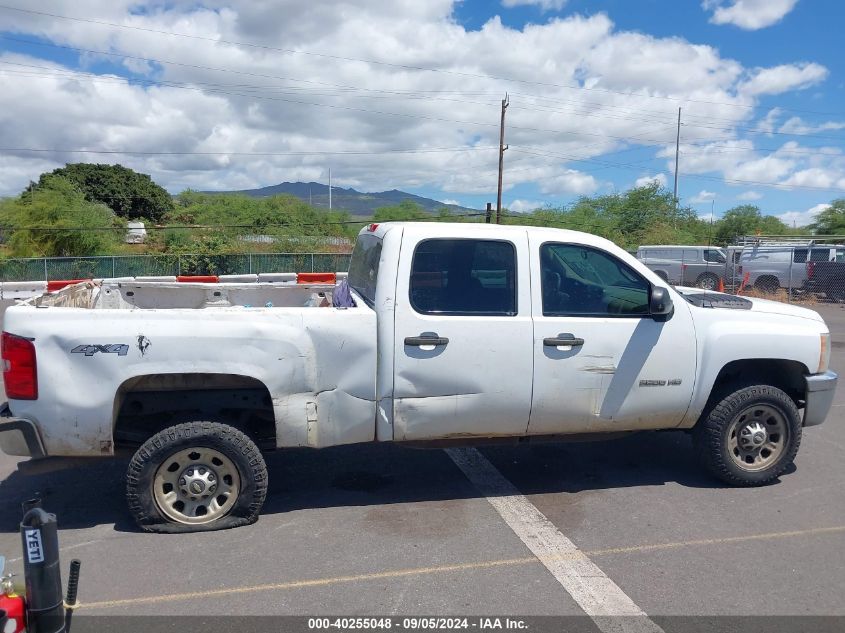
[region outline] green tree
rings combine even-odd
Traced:
[[[840,198],[832,201],[831,206],[820,213],[817,217],[815,223],[810,226],[811,230],[818,235],[840,235],[845,234],[845,199]]]
[[[206,194],[188,190],[176,196],[176,208],[164,217],[167,225],[189,225],[189,228],[172,228],[165,231],[161,245],[166,251],[207,253],[212,248],[219,251],[234,252],[255,249],[277,251],[304,252],[325,248],[325,237],[351,238],[357,230],[345,211],[318,209],[289,194],[258,198],[237,194]]]
[[[6,200],[0,203],[0,215],[11,228],[11,234],[8,241],[13,256],[84,256],[109,253],[121,242],[126,223],[116,220],[111,210],[104,205],[87,201],[74,184],[61,177],[47,176],[37,187],[15,199]]]
[[[42,174],[37,185],[26,188],[25,195],[41,188],[50,176],[60,176],[75,184],[88,201],[105,204],[119,216],[129,219],[137,219],[142,218],[157,222],[169,211],[173,208],[173,202],[169,193],[153,181],[150,176],[119,165],[76,163],[57,169],[50,173]]]
[[[691,244],[707,242],[710,232],[710,225],[700,219],[692,209],[676,205],[672,194],[655,183],[624,192],[594,197],[582,197],[570,208],[542,208],[526,214],[505,214],[505,223],[556,227],[584,231],[605,237],[626,248],[631,248],[647,243]]]
[[[716,224],[715,230],[716,240],[722,244],[727,244],[737,237],[756,234],[769,235],[785,235],[790,228],[776,217],[762,214],[758,206],[752,205],[740,205],[725,212],[723,216]]]
[[[412,221],[417,220],[430,219],[431,217],[421,206],[409,200],[404,200],[399,205],[380,207],[374,211],[373,222],[400,221]]]

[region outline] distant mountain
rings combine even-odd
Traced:
[[[413,202],[429,213],[436,213],[443,207],[449,208],[453,213],[468,213],[476,210],[452,204],[446,204],[442,202],[395,189],[382,192],[366,193],[351,189],[332,187],[332,208],[346,211],[355,216],[371,216],[376,209],[380,207],[397,205],[406,200]],[[289,194],[311,203],[314,207],[328,208],[329,190],[327,185],[315,182],[304,183],[300,182],[291,183],[286,182],[257,189],[206,193],[244,194],[253,197],[266,197],[282,194]]]

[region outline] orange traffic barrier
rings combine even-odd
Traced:
[[[67,286],[76,284],[84,282],[93,281],[90,279],[74,279],[72,280],[55,280],[47,282],[47,292],[50,293],[59,291]]]
[[[195,283],[219,283],[219,277],[215,275],[206,275],[204,276],[177,276],[176,279],[178,282]]]
[[[336,283],[336,273],[297,273],[297,284],[318,284],[322,283],[327,284],[332,284]]]

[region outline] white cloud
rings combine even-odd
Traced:
[[[845,122],[828,121],[823,123],[814,125],[806,122],[800,117],[795,116],[785,121],[778,131],[784,133],[803,135],[810,134],[816,134],[820,132],[845,129]]]
[[[710,22],[716,24],[731,24],[746,30],[755,30],[767,27],[777,23],[794,8],[798,0],[730,0],[727,5],[723,0],[704,0],[702,5],[705,10],[713,11]]]
[[[716,199],[716,193],[705,190],[702,190],[696,195],[689,199],[690,204],[698,204],[709,203]]]
[[[782,115],[782,110],[779,108],[771,108],[764,118],[759,121],[756,127],[756,130],[770,135],[775,131],[778,118]]]
[[[555,175],[539,181],[540,190],[543,194],[556,195],[570,194],[583,195],[593,194],[599,187],[599,183],[592,175],[571,169],[567,169],[562,171],[558,171]]]
[[[829,72],[823,65],[806,62],[805,63],[785,64],[773,67],[755,69],[747,80],[739,86],[740,93],[752,96],[777,95],[789,91],[808,88],[822,81],[828,76]]]
[[[822,203],[816,205],[805,211],[800,212],[796,211],[787,212],[777,215],[778,218],[790,227],[801,227],[806,226],[814,222],[819,213],[832,206],[827,203]]]
[[[509,210],[518,213],[530,212],[543,207],[544,203],[536,201],[532,201],[519,199],[515,199],[506,205]]]
[[[452,199],[445,199],[440,201],[444,204],[449,205],[462,206],[460,202],[458,200]]]
[[[518,6],[524,6],[537,5],[542,11],[557,10],[561,10],[568,0],[502,0],[502,4],[504,7],[511,8]]]
[[[817,167],[811,167],[809,168],[797,171],[784,180],[782,184],[789,185],[793,185],[805,187],[830,188],[845,188],[845,174],[840,170],[834,170]]]
[[[648,175],[639,178],[634,182],[634,187],[642,187],[649,186],[656,183],[662,187],[666,187],[667,183],[667,178],[666,174],[662,173],[657,174],[653,176]]]
[[[742,201],[754,201],[762,199],[763,195],[753,190],[749,190],[741,193],[736,196],[736,199]]]
[[[504,190],[531,185],[546,195],[590,195],[608,183],[575,168],[571,158],[589,159],[630,147],[661,146],[674,140],[673,131],[661,122],[676,117],[675,100],[684,102],[685,129],[681,174],[721,173],[733,179],[747,163],[746,175],[757,180],[785,179],[809,168],[845,175],[835,156],[774,154],[769,164],[751,142],[738,139],[708,143],[715,131],[691,123],[717,120],[730,140],[733,129],[752,124],[758,96],[802,88],[821,80],[828,71],[817,64],[796,64],[750,70],[711,46],[617,29],[606,14],[571,15],[515,29],[493,18],[476,30],[468,30],[454,19],[455,0],[347,0],[342,3],[315,3],[311,0],[211,0],[199,1],[78,0],[74,13],[148,30],[123,29],[19,13],[5,15],[4,29],[66,46],[113,52],[117,56],[86,55],[83,60],[97,70],[105,60],[164,83],[150,86],[111,75],[91,78],[51,61],[9,52],[0,53],[0,61],[28,66],[0,65],[0,126],[6,147],[130,149],[139,152],[167,152],[171,155],[118,155],[16,152],[0,156],[0,194],[18,193],[30,179],[67,161],[118,162],[148,174],[170,190],[252,188],[288,180],[325,181],[330,166],[336,183],[365,190],[423,187],[440,189],[442,197],[496,193],[499,99],[510,89]],[[638,185],[656,180],[664,187],[669,180],[664,172],[638,179]],[[63,13],[60,0],[44,0],[40,10]],[[226,41],[166,36],[149,31],[161,30]],[[526,78],[543,86],[503,81],[498,77]],[[120,55],[176,61],[181,65],[144,61]],[[541,155],[519,154],[524,148],[540,148]],[[404,149],[437,150],[422,154],[396,152]],[[319,52],[292,54],[271,47]],[[445,72],[418,71],[409,67],[435,68]],[[642,168],[645,175],[660,171],[659,167]],[[572,91],[573,83],[592,89]],[[771,129],[784,117],[775,114]]]

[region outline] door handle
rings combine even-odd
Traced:
[[[570,346],[575,347],[584,345],[584,339],[580,338],[576,338],[571,334],[561,334],[556,337],[549,337],[543,339],[544,346],[556,347],[561,346]]]
[[[436,335],[427,335],[423,336],[406,337],[403,342],[407,346],[444,346],[449,343],[449,339],[445,337],[440,337]]]

